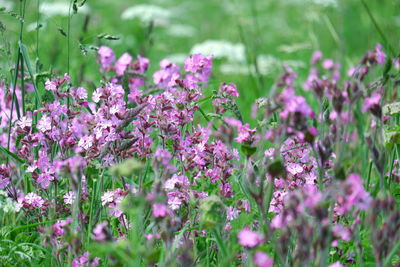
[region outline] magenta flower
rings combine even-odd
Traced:
[[[44,132],[49,131],[52,129],[52,121],[50,117],[46,114],[44,114],[40,120],[38,122],[37,126],[38,130],[44,133]]]
[[[131,57],[128,53],[124,53],[117,61],[114,66],[116,74],[120,76],[122,76],[126,70],[128,66],[132,61],[132,55]]]
[[[72,267],[95,267],[99,265],[99,261],[100,259],[96,257],[91,262],[90,260],[90,256],[89,252],[86,252],[79,256],[73,259],[72,263]]]
[[[335,65],[333,60],[331,59],[325,59],[323,62],[323,68],[327,69],[328,70],[329,70],[333,69]]]
[[[383,65],[385,63],[386,59],[386,55],[382,49],[382,45],[381,44],[377,44],[375,51],[376,55],[376,60],[379,65]]]
[[[233,220],[239,216],[240,212],[239,210],[234,207],[230,206],[226,209],[227,220],[231,221],[232,220]]]
[[[253,231],[250,230],[245,228],[238,233],[239,244],[243,246],[243,247],[252,248],[257,246],[263,242],[264,240],[262,236],[257,232]]]
[[[273,265],[273,259],[271,258],[265,253],[261,251],[257,251],[254,256],[253,259],[254,262],[257,267],[272,267]]]
[[[364,99],[364,103],[362,107],[362,112],[365,112],[369,110],[375,106],[378,105],[379,107],[379,103],[381,98],[381,94],[377,93],[374,93],[370,96],[372,97],[367,97]]]
[[[107,238],[107,231],[108,222],[106,221],[101,223],[100,223],[96,225],[97,226],[93,229],[93,233],[94,235],[93,240],[101,242],[101,241],[105,241]]]
[[[40,208],[44,205],[44,201],[41,196],[38,195],[32,192],[30,193],[28,193],[22,200],[22,207],[29,209]]]
[[[111,67],[111,66],[115,59],[115,57],[114,53],[111,48],[110,48],[106,46],[100,46],[98,52],[99,55],[98,60],[102,67],[101,67],[100,71],[102,72]]]
[[[239,97],[239,93],[235,84],[231,83],[229,84],[223,83],[220,88],[219,90],[224,93],[228,94],[229,96],[236,97],[236,98]]]
[[[53,80],[51,80],[47,79],[45,83],[45,89],[49,91],[56,91],[57,89],[57,83]]]
[[[363,181],[359,175],[353,173],[348,176],[346,180],[342,183],[343,195],[339,196],[337,206],[334,211],[339,215],[342,215],[349,211],[352,207],[356,207],[362,210],[368,210],[372,203],[372,199],[369,193],[364,189],[363,185]]]
[[[166,205],[162,203],[154,203],[152,206],[152,214],[154,218],[162,218],[167,216],[168,214],[168,209]]]
[[[1,164],[0,167],[0,189],[6,188],[11,181],[10,177],[10,173],[9,170],[5,164]]]

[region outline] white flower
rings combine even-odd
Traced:
[[[326,7],[337,7],[338,5],[338,4],[337,0],[289,0],[286,2],[290,3],[303,5],[305,4],[309,4],[320,5]]]
[[[179,24],[172,24],[174,25],[170,25],[167,29],[167,33],[170,35],[178,37],[191,37],[195,35],[196,31],[197,30],[193,27],[189,25]]]
[[[102,204],[103,206],[114,201],[114,192],[112,191],[109,191],[105,192],[101,198]]]
[[[9,11],[13,8],[13,2],[11,1],[4,0],[0,0],[0,7],[2,7]]]
[[[70,4],[69,6],[69,1],[60,1],[56,2],[42,2],[40,5],[39,10],[44,16],[49,17],[58,16],[56,15],[64,16],[68,16],[69,14]],[[87,14],[90,10],[87,4],[87,3],[81,7],[78,8],[78,13]],[[71,14],[73,13],[72,6],[71,8]]]
[[[126,20],[131,19],[138,19],[144,24],[149,24],[150,22],[154,22],[154,24],[160,26],[167,25],[171,16],[171,12],[168,10],[159,6],[142,4],[144,5],[138,5],[128,8],[121,14],[121,18]]]
[[[191,50],[191,54],[202,54],[206,56],[210,56],[211,55],[215,58],[224,58],[232,62],[245,62],[246,60],[245,52],[245,48],[243,44],[239,43],[235,44],[224,40],[208,40],[202,43],[196,44]]]

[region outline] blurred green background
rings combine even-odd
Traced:
[[[191,53],[199,52],[214,54],[214,72],[210,83],[204,95],[208,95],[224,81],[233,82],[238,86],[241,95],[238,104],[245,117],[249,119],[251,105],[257,97],[266,96],[276,78],[282,70],[282,64],[287,63],[293,67],[303,81],[307,76],[310,57],[314,50],[321,50],[325,56],[341,62],[343,75],[350,66],[357,64],[366,51],[375,47],[378,42],[389,52],[389,45],[392,49],[391,56],[397,55],[399,46],[400,8],[400,1],[396,0],[219,0],[156,0],[142,1],[120,0],[87,0],[75,15],[71,11],[69,36],[70,66],[69,71],[74,83],[85,86],[89,91],[98,86],[102,74],[98,72],[99,66],[95,60],[96,54],[92,47],[107,45],[114,49],[118,58],[125,50],[133,55],[141,54],[151,60],[151,70],[157,69],[159,60],[166,58],[181,64],[184,58]],[[32,63],[38,58],[41,65],[37,72],[47,71],[62,74],[68,71],[68,43],[69,1],[26,0],[26,14],[24,22],[23,41],[27,45]],[[0,7],[6,7],[0,14],[1,27],[0,46],[0,73],[3,79],[9,80],[11,68],[15,63],[20,27],[19,13],[21,0],[0,0]],[[109,40],[98,37],[102,34],[106,34],[119,40]],[[37,20],[41,27],[37,32]]]

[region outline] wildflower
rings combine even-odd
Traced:
[[[328,266],[329,267],[345,267],[338,261],[336,262],[335,263]]]
[[[38,130],[44,133],[44,132],[49,131],[52,129],[52,121],[50,117],[46,114],[44,114],[40,120],[38,122],[37,126]]]
[[[257,246],[263,242],[263,240],[262,236],[258,233],[254,231],[249,230],[245,228],[238,233],[239,244],[245,247],[252,248]]]
[[[167,216],[168,214],[167,206],[161,203],[154,203],[152,207],[152,214],[154,218],[161,218]]]
[[[354,206],[362,210],[368,210],[372,202],[372,199],[369,193],[365,191],[363,185],[363,181],[359,175],[353,173],[349,175],[345,181],[341,184],[344,194],[338,197],[338,205],[335,209],[338,215],[342,215],[350,210]]]
[[[384,64],[386,60],[386,55],[383,51],[382,49],[382,45],[381,44],[377,44],[375,51],[376,55],[376,60],[379,65],[384,65]]]
[[[235,97],[239,97],[239,93],[236,87],[237,86],[232,83],[229,84],[223,83],[220,88],[219,90],[222,92],[223,92],[230,96]]]
[[[75,192],[72,191],[67,193],[63,196],[64,200],[64,203],[67,204],[72,205],[74,203],[76,196]]]
[[[128,65],[130,64],[132,60],[132,55],[131,57],[128,53],[124,53],[117,61],[115,64],[114,68],[117,75],[122,76],[126,70]]]
[[[229,206],[228,208],[227,206],[226,212],[227,216],[227,220],[231,220],[230,221],[238,217],[240,212],[239,210],[231,206]]]
[[[106,221],[101,223],[100,223],[96,225],[97,226],[93,229],[93,233],[94,235],[93,240],[100,242],[102,241],[106,241],[109,237],[110,233],[109,233],[107,228],[108,224],[108,222]]]
[[[5,164],[1,164],[0,167],[0,189],[6,188],[11,181],[9,170],[6,166]]]
[[[32,118],[26,116],[22,116],[24,117],[21,117],[19,121],[18,120],[17,124],[21,129],[30,129],[32,125]]]
[[[121,18],[125,20],[132,19],[139,19],[143,24],[147,25],[152,22],[159,26],[167,25],[169,22],[169,18],[172,16],[171,11],[161,7],[153,5],[141,4],[143,5],[138,5],[130,7],[124,10],[125,11],[121,14]]]
[[[115,55],[111,48],[110,48],[106,46],[100,46],[98,52],[99,55],[98,60],[102,67],[101,67],[100,71],[102,71],[102,72],[111,67],[111,66],[115,59]]]
[[[57,83],[53,80],[51,80],[47,79],[45,83],[45,89],[49,91],[54,91],[54,93],[57,89]]]
[[[372,97],[367,97],[364,99],[364,103],[362,107],[362,112],[365,112],[369,110],[375,115],[379,117],[381,116],[381,108],[379,103],[381,98],[381,94],[377,93],[374,93],[370,96]]]
[[[273,265],[273,259],[271,258],[265,253],[261,251],[257,251],[254,256],[253,259],[254,262],[257,267],[272,267]]]
[[[90,256],[89,252],[86,252],[79,256],[73,259],[72,263],[72,267],[93,267],[91,266],[95,267],[99,265],[99,261],[100,259],[96,257],[91,262],[90,260]]]
[[[41,196],[38,195],[32,192],[30,193],[28,193],[22,200],[22,206],[25,208],[29,209],[40,208],[44,205],[44,201]]]
[[[39,183],[42,188],[49,188],[47,187],[51,184],[49,183],[54,180],[54,176],[47,173],[40,173],[36,181]]]
[[[88,95],[86,90],[82,87],[78,87],[76,90],[75,95],[76,93],[76,98],[81,99],[87,99]]]
[[[63,235],[65,231],[65,227],[72,222],[72,218],[70,217],[66,218],[68,219],[58,221],[54,224],[53,225],[52,230],[53,228],[53,235],[57,236],[61,236]]]
[[[191,54],[201,54],[207,56],[211,56],[214,58],[224,58],[231,62],[245,62],[246,58],[244,45],[242,43],[238,43],[234,44],[224,40],[207,40],[202,43],[197,44],[193,46],[191,50]]]

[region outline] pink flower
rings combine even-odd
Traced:
[[[369,110],[376,105],[379,105],[379,102],[381,98],[381,94],[375,93],[374,93],[370,96],[372,97],[367,97],[364,99],[364,103],[362,107],[362,112],[365,112]]]
[[[289,163],[286,167],[287,171],[293,175],[299,174],[303,172],[303,168],[302,165],[301,165],[297,163]]]
[[[98,59],[98,60],[102,67],[100,70],[102,72],[111,66],[112,62],[113,63],[115,59],[114,51],[113,53],[112,49],[106,46],[101,46],[98,51],[99,56]]]
[[[318,50],[316,51],[314,51],[312,55],[312,57],[311,64],[314,65],[316,64],[321,60],[322,56],[322,52]]]
[[[168,210],[166,205],[162,203],[154,203],[152,206],[152,214],[154,218],[159,218],[166,217],[168,214]]]
[[[375,51],[376,55],[376,60],[379,65],[383,65],[385,63],[386,59],[386,55],[383,51],[382,49],[382,45],[381,44],[377,44]]]
[[[32,124],[32,118],[26,117],[28,116],[25,116],[20,118],[20,121],[17,122],[17,125],[23,129],[27,129],[31,128]]]
[[[39,183],[40,184],[42,188],[49,188],[47,187],[51,184],[49,183],[54,180],[54,176],[51,175],[47,173],[43,173],[39,174],[39,175],[37,179],[37,183]]]
[[[345,267],[338,261],[336,262],[335,263],[328,266],[329,267]]]
[[[50,117],[46,114],[44,114],[40,120],[38,122],[37,126],[38,130],[44,133],[44,132],[49,131],[52,129],[52,121]]]
[[[331,59],[325,59],[323,62],[323,68],[327,69],[328,70],[333,69],[334,67],[334,61]]]
[[[229,96],[236,97],[236,98],[239,97],[239,93],[235,84],[231,83],[229,84],[223,83],[220,88],[220,91],[225,93],[229,95]]]
[[[273,265],[273,259],[269,257],[266,253],[259,251],[257,251],[254,256],[253,259],[254,262],[257,267],[272,267]]]
[[[353,173],[349,175],[347,179],[342,183],[343,195],[339,196],[337,205],[338,205],[335,209],[338,215],[342,215],[347,212],[354,206],[362,210],[368,210],[372,202],[372,199],[369,193],[364,189],[363,185],[363,181],[359,175]]]
[[[93,230],[94,235],[93,240],[98,241],[105,241],[107,238],[107,231],[108,222],[106,221],[101,223],[100,223],[96,225],[96,226]]]
[[[0,189],[6,188],[9,183],[11,182],[9,169],[7,167],[5,164],[1,164],[0,167]]]
[[[96,257],[91,262],[89,258],[90,256],[89,252],[86,252],[79,256],[73,259],[72,263],[72,267],[90,267],[94,266],[95,267],[99,265],[99,261],[100,259]]]
[[[56,91],[57,89],[57,83],[53,80],[50,81],[48,78],[45,83],[45,89],[49,91]]]
[[[115,67],[115,73],[116,71],[117,75],[122,76],[127,68],[127,66],[131,63],[132,59],[132,58],[128,53],[124,53],[117,61],[115,64],[114,69]]]
[[[226,212],[227,216],[227,220],[231,220],[230,221],[238,217],[240,212],[239,210],[231,206],[229,206],[228,208],[227,206]]]
[[[43,206],[44,202],[44,201],[41,196],[38,195],[32,192],[26,195],[23,200],[23,206],[24,208],[33,209],[37,207],[40,208]]]
[[[88,95],[86,90],[82,87],[78,87],[76,90],[76,98],[81,99],[87,99]]]
[[[262,236],[258,233],[254,231],[249,230],[245,228],[238,233],[239,244],[245,247],[252,248],[257,246],[263,242],[263,240]]]
[[[67,204],[72,205],[74,203],[76,196],[75,192],[71,191],[67,193],[63,196],[64,200],[64,203]]]

